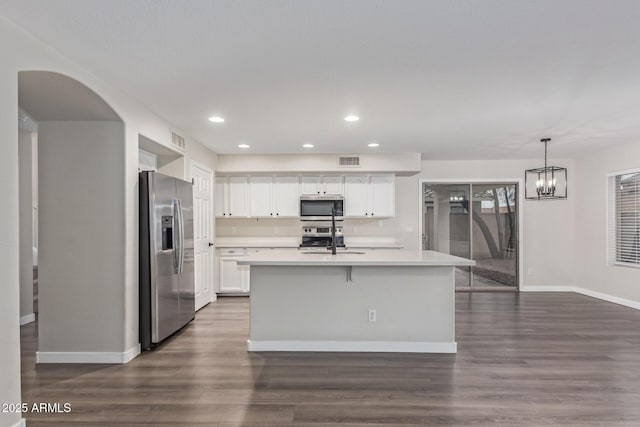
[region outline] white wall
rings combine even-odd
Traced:
[[[33,231],[32,208],[34,199],[33,190],[38,185],[33,183],[34,173],[33,166],[34,148],[32,132],[19,129],[19,206],[20,228],[19,232],[20,246],[19,252],[20,256],[19,262],[20,266],[19,277],[20,275],[20,315],[21,319],[26,318],[34,313],[33,298],[33,252],[32,248],[33,236]]]
[[[39,323],[39,352],[105,352],[120,353],[130,349],[124,347],[124,308],[122,296],[122,279],[125,270],[120,250],[124,247],[124,200],[121,193],[124,183],[124,158],[123,124],[119,122],[39,122],[39,152],[41,160],[39,174],[40,202]]]
[[[158,172],[184,180],[189,180],[190,174],[190,169],[191,161],[194,160],[202,165],[211,169],[214,173],[218,165],[218,155],[201,144],[196,141],[189,139],[185,141],[186,146],[184,156],[158,167]]]
[[[19,243],[18,184],[18,72],[22,70],[43,70],[61,73],[75,79],[89,87],[101,97],[118,113],[125,125],[125,144],[123,156],[119,161],[124,162],[124,174],[119,191],[124,229],[121,234],[125,245],[119,249],[122,264],[121,275],[113,286],[118,288],[120,296],[119,307],[123,306],[124,330],[119,348],[133,348],[138,342],[138,238],[137,195],[138,135],[142,134],[168,147],[170,142],[172,126],[121,92],[109,86],[93,75],[0,16],[0,50],[2,57],[0,64],[0,191],[6,203],[0,211],[0,263],[2,295],[0,299],[0,340],[3,350],[0,355],[0,402],[20,402],[19,302],[18,247]],[[0,427],[11,426],[20,420],[20,415],[0,413]]]
[[[21,402],[20,385],[19,296],[19,265],[17,248],[19,244],[18,172],[17,75],[14,67],[10,67],[5,54],[0,62],[0,192],[5,202],[0,210],[0,221],[3,225],[0,229],[0,291],[2,295],[0,299],[0,342],[3,346],[0,355],[0,402]],[[19,414],[0,412],[0,426],[5,427],[14,426],[21,418]],[[0,26],[0,52],[10,52],[9,47],[12,42],[11,34],[7,34]]]
[[[576,160],[576,214],[574,228],[576,237],[575,254],[577,265],[575,282],[577,287],[640,303],[640,268],[608,266],[606,258],[607,243],[606,220],[606,174],[620,170],[640,168],[640,142],[612,148],[580,158]]]
[[[353,155],[360,157],[360,167],[352,168],[338,167],[338,154],[317,154],[295,154],[261,155],[244,154],[240,155],[220,155],[218,162],[218,173],[262,173],[276,170],[286,173],[312,173],[317,172],[342,173],[391,173],[412,174],[420,171],[420,153],[354,153]]]

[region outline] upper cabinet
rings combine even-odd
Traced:
[[[371,175],[369,183],[369,197],[370,215],[380,217],[391,217],[395,216],[395,175]]]
[[[272,204],[273,181],[273,177],[251,176],[253,177],[249,177],[250,189],[249,193],[250,205],[250,216],[255,217],[268,217],[274,215]]]
[[[299,180],[297,176],[253,176],[249,178],[250,191],[249,189],[250,217],[298,217],[299,193]]]
[[[224,218],[245,217],[268,218],[299,218],[300,195],[344,195],[345,216],[350,218],[391,217],[395,216],[395,177],[391,174],[377,175],[335,175],[297,176],[293,175],[271,176],[216,176],[215,195],[215,217]]]
[[[245,176],[230,176],[228,177],[216,177],[215,194],[215,205],[214,209],[217,217],[249,217],[248,191],[249,189],[248,178]]]
[[[319,175],[315,176],[302,176],[301,181],[300,194],[305,195],[344,195],[343,184],[343,176],[337,175],[330,175],[322,176]]]
[[[354,175],[345,177],[344,191],[345,201],[345,217],[357,218],[384,217],[391,217],[395,216],[395,182],[394,175]]]
[[[283,217],[299,217],[299,202],[300,198],[299,179],[297,176],[276,176],[274,179],[272,204],[273,203],[276,216]]]

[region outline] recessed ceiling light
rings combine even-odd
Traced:
[[[314,146],[315,145],[310,143],[306,143],[302,145],[305,148],[313,148]]]
[[[360,118],[357,116],[353,115],[349,115],[345,117],[344,120],[348,122],[355,122],[359,120]]]
[[[219,116],[211,116],[213,117],[209,117],[209,121],[213,122],[214,123],[221,123],[225,122],[225,119]]]
[[[238,147],[242,149],[246,149],[250,148],[250,145],[246,144],[239,144]]]
[[[373,142],[371,143],[370,144],[369,142],[368,147],[373,148],[379,147],[379,143]]]

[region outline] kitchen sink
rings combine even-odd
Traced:
[[[300,252],[303,254],[314,254],[327,255],[331,255],[330,251],[323,252],[317,251],[310,251],[308,252]],[[365,254],[365,252],[353,251],[337,251],[337,255],[342,254]]]

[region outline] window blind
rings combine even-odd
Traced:
[[[616,264],[640,266],[640,169],[609,175],[608,208],[608,232],[608,260],[609,264]]]

